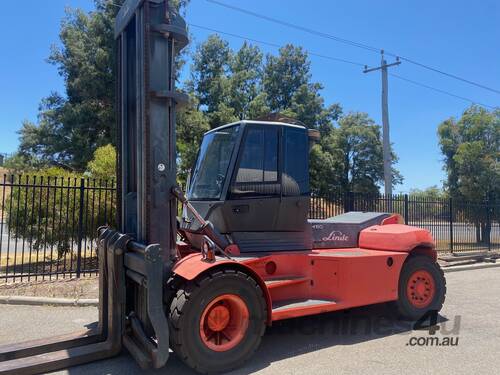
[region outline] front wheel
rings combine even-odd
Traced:
[[[446,292],[446,282],[443,271],[437,263],[427,256],[418,255],[416,256],[410,256],[404,264],[400,274],[398,292],[398,299],[395,303],[398,312],[405,318],[412,320],[418,320],[430,311],[440,311],[444,303]]]
[[[218,373],[225,372],[240,366],[251,356],[258,346],[265,329],[265,323],[267,315],[266,305],[262,290],[252,277],[234,270],[225,270],[212,273],[192,282],[187,282],[178,289],[170,307],[171,341],[171,346],[175,353],[190,367],[201,373]]]

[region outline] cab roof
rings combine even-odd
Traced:
[[[306,127],[299,125],[292,124],[281,122],[266,121],[248,120],[242,120],[240,121],[234,122],[229,124],[223,125],[213,129],[205,133],[206,134],[207,134],[218,131],[222,129],[237,125],[255,124],[260,125],[260,124],[265,125],[283,126],[288,127],[302,129],[306,129]]]

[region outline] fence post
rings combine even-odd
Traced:
[[[80,194],[79,205],[79,212],[78,217],[79,221],[78,234],[77,240],[78,240],[77,254],[77,258],[76,275],[78,279],[81,274],[81,262],[83,235],[83,231],[84,225],[83,227],[84,215],[84,204],[85,184],[85,179],[81,177],[79,190]]]
[[[409,199],[408,194],[405,194],[404,197],[404,216],[405,224],[408,225],[409,223]]]
[[[450,250],[452,254],[454,250],[454,243],[453,245],[454,240],[453,235],[453,210],[452,197],[450,197],[449,200],[449,211],[450,215],[449,216],[450,234]]]
[[[488,244],[488,251],[491,251],[491,224],[490,201],[488,198],[486,201],[486,232]]]
[[[347,212],[355,211],[354,210],[354,203],[355,195],[353,191],[348,191],[347,194]]]

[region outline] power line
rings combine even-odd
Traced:
[[[388,73],[392,76],[399,79],[437,92],[469,102],[473,104],[477,104],[482,106],[486,108],[495,109],[495,107],[489,105],[483,104],[471,99],[451,93],[445,90],[433,87],[407,78],[392,73]],[[227,32],[212,28],[191,23],[189,23],[189,26],[225,35],[252,42],[277,48],[279,48],[282,46],[275,43],[260,40],[233,33]],[[308,51],[308,54],[326,59],[364,67],[365,65],[358,62],[343,59],[326,55],[314,53]]]
[[[215,0],[205,0],[208,2],[258,18],[271,22],[295,29],[314,35],[363,49],[373,52],[379,53],[381,49],[367,44],[354,41],[312,29],[296,24],[271,17],[232,5]],[[402,60],[420,67],[434,72],[466,83],[495,93],[500,94],[500,90],[495,89],[487,86],[461,77],[413,60],[407,57],[402,56],[389,52],[385,52],[386,54],[394,57],[398,57]]]
[[[221,34],[245,40],[252,41],[252,42],[270,46],[277,48],[281,48],[283,46],[273,43],[264,41],[251,38],[244,36],[215,29],[191,23],[187,25],[194,27]],[[328,56],[308,51],[309,55],[315,56],[334,61],[341,62],[362,67],[366,65],[364,64],[336,57]]]
[[[470,103],[475,104],[491,109],[495,109],[495,107],[489,105],[483,104],[466,97],[461,96],[448,92],[448,91],[431,86],[412,80],[398,75],[393,73],[389,73],[391,76],[404,81],[411,83],[415,85],[435,91],[446,95],[470,102]]]
[[[315,30],[302,26],[285,21],[274,18],[264,15],[245,9],[239,7],[214,0],[205,0],[211,3],[249,15],[275,23],[292,28],[296,29],[315,35],[360,48],[379,53],[380,49],[378,48],[361,43],[353,41]]]
[[[429,70],[446,76],[478,87],[500,94],[500,91],[469,80],[441,70],[432,67],[418,62],[408,58],[400,56],[400,59],[410,63],[421,67]]]

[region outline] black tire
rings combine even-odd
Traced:
[[[398,299],[394,304],[398,312],[403,318],[411,320],[418,320],[430,311],[440,311],[445,301],[446,289],[446,280],[443,272],[439,265],[434,260],[427,256],[421,255],[411,255],[405,262],[400,274],[398,290]],[[430,303],[424,307],[418,307],[411,303],[407,291],[407,287],[411,276],[418,271],[425,271],[430,274],[434,281],[435,289],[434,295]]]
[[[259,345],[264,332],[267,315],[267,308],[262,290],[252,277],[242,272],[233,270],[221,270],[207,274],[196,280],[181,285],[171,303],[170,308],[170,323],[171,327],[170,346],[179,358],[190,367],[201,373],[222,373],[241,366],[255,351]],[[239,343],[234,347],[226,351],[216,351],[209,348],[202,340],[199,328],[202,314],[207,305],[217,297],[225,294],[234,294],[238,296],[245,302],[250,317],[247,330]]]

